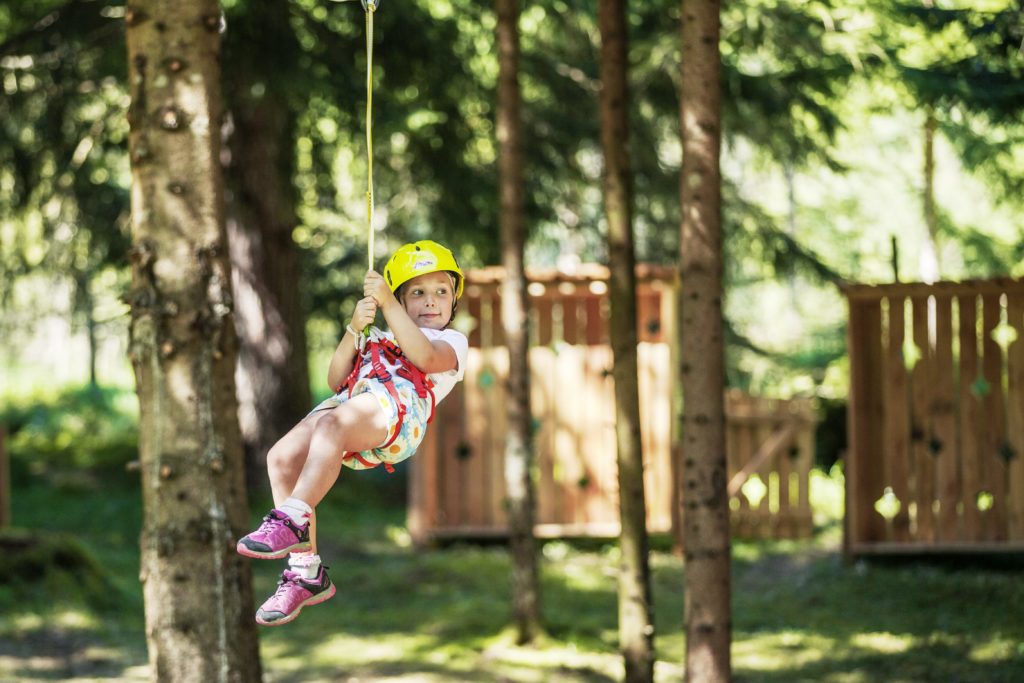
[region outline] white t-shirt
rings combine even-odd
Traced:
[[[457,383],[464,378],[466,365],[468,361],[468,352],[469,344],[467,336],[455,329],[436,330],[429,328],[419,328],[430,341],[440,340],[450,345],[456,353],[457,359],[457,367],[452,370],[428,375],[434,385],[433,391],[436,403],[440,403],[442,399],[448,395]]]
[[[456,353],[457,359],[457,368],[448,371],[426,375],[433,383],[433,392],[436,405],[448,395],[457,383],[463,379],[468,358],[469,341],[465,334],[453,329],[438,330],[420,327],[420,330],[429,341],[441,340],[450,345]],[[395,342],[394,334],[389,331],[383,334]]]

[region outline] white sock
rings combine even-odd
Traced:
[[[321,564],[321,559],[318,554],[308,553],[291,553],[289,557],[289,566],[292,571],[299,574],[303,579],[312,580],[317,578]]]
[[[300,526],[307,523],[313,511],[311,507],[303,501],[293,497],[289,497],[277,508],[289,515],[293,522]]]

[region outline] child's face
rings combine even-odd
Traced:
[[[401,301],[407,313],[418,326],[438,330],[442,329],[450,322],[455,296],[453,285],[453,277],[447,273],[439,271],[418,276],[408,281],[402,291]]]

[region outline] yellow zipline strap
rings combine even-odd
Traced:
[[[366,197],[367,201],[368,265],[369,270],[374,269],[374,228],[373,224],[374,214],[373,178],[372,114],[373,66],[373,19],[379,0],[363,0],[366,18],[366,40],[367,74],[366,85],[367,89],[366,112],[367,180],[367,188]]]

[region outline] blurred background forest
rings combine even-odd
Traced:
[[[844,396],[844,311],[837,283],[971,278],[1024,273],[1024,234],[1019,223],[1022,150],[1021,16],[1010,1],[899,3],[864,1],[753,2],[726,8],[722,14],[725,141],[723,152],[729,385],[761,394]],[[81,1],[7,3],[0,11],[2,98],[0,102],[0,330],[5,401],[91,382],[108,388],[132,385],[125,354],[129,185],[122,5]],[[224,134],[245,138],[226,164],[236,206],[277,211],[295,245],[314,385],[318,390],[324,352],[331,349],[362,273],[364,59],[361,17],[348,4],[299,0],[268,10],[248,1],[225,2],[224,65],[226,95],[232,114]],[[380,258],[405,240],[431,237],[449,242],[468,267],[493,264],[498,258],[495,154],[493,14],[486,4],[455,0],[406,2],[379,17],[375,122]],[[524,118],[530,267],[604,261],[597,112],[597,28],[590,3],[561,1],[526,7],[522,16]],[[635,4],[630,11],[637,250],[639,260],[673,264],[677,255],[679,142],[678,119],[679,4],[655,1]]]
[[[1024,17],[1011,0],[755,0],[723,6],[723,214],[728,386],[764,396],[817,398],[822,409],[818,460],[825,470],[843,453],[848,374],[844,283],[1024,276],[1024,228],[1019,219],[1024,192]],[[0,5],[0,425],[6,426],[18,515],[52,505],[54,496],[111,486],[102,505],[70,495],[42,527],[67,530],[90,516],[121,539],[103,561],[115,587],[97,570],[98,593],[136,596],[136,537],[134,474],[124,468],[137,457],[137,403],[128,352],[129,220],[128,96],[123,4],[104,0],[16,0]],[[276,3],[223,1],[224,168],[242,350],[239,383],[243,428],[250,451],[267,443],[258,418],[290,404],[275,420],[288,424],[326,389],[325,365],[360,290],[365,264],[364,33],[359,3],[304,0]],[[490,4],[463,0],[386,0],[376,25],[374,124],[378,262],[405,241],[428,238],[448,243],[468,269],[499,262],[494,17]],[[524,5],[520,26],[528,267],[574,268],[606,259],[598,101],[599,38],[594,2],[555,0]],[[649,0],[629,7],[632,142],[637,260],[665,266],[678,262],[680,141],[679,124],[680,2]],[[861,680],[928,680],[937,658],[955,670],[964,650],[930,636],[931,623],[887,589],[970,590],[973,604],[997,605],[1022,598],[1001,576],[983,575],[968,586],[933,575],[847,574],[836,564],[772,564],[779,576],[841,587],[779,597],[792,612],[778,617],[767,581],[742,582],[762,573],[749,549],[737,547],[741,583],[750,594],[737,600],[737,671],[756,669],[769,649],[782,659],[794,640],[751,641],[748,633],[816,604],[829,605],[822,628],[861,616],[828,600],[845,590],[880,606],[924,643],[902,679],[874,660],[851,664],[861,651],[834,651],[837,665],[872,671]],[[502,582],[506,566],[482,550],[450,560],[437,556],[425,570],[399,554],[384,563],[395,586],[422,579],[425,605],[387,604],[379,618],[400,620],[412,610],[465,599],[472,586]],[[569,615],[550,624],[556,638],[615,649],[578,595],[615,553],[590,557],[558,542],[545,547],[545,557],[568,568],[549,589],[554,607]],[[681,661],[677,627],[679,567],[663,555],[655,563],[655,590],[663,592],[658,629],[669,661]],[[402,546],[401,494],[371,476],[367,486],[393,506],[380,514],[356,513],[350,544],[376,543],[381,526]],[[477,596],[435,635],[466,640],[493,607]],[[991,637],[988,654],[1002,662],[1021,655],[1018,624]],[[280,680],[303,680],[290,641],[271,641]],[[956,630],[988,633],[1001,616],[981,608],[971,616],[944,612],[939,621],[964,619]],[[981,669],[959,680],[1010,680],[1020,669]],[[833,523],[841,515],[841,491],[814,503]],[[466,588],[452,594],[442,575],[461,576]],[[887,641],[860,645],[886,652],[901,645]],[[374,621],[356,602],[349,618]],[[0,636],[36,622],[0,625]],[[124,627],[137,638],[139,616],[132,616]],[[0,605],[16,600],[0,590]]]

